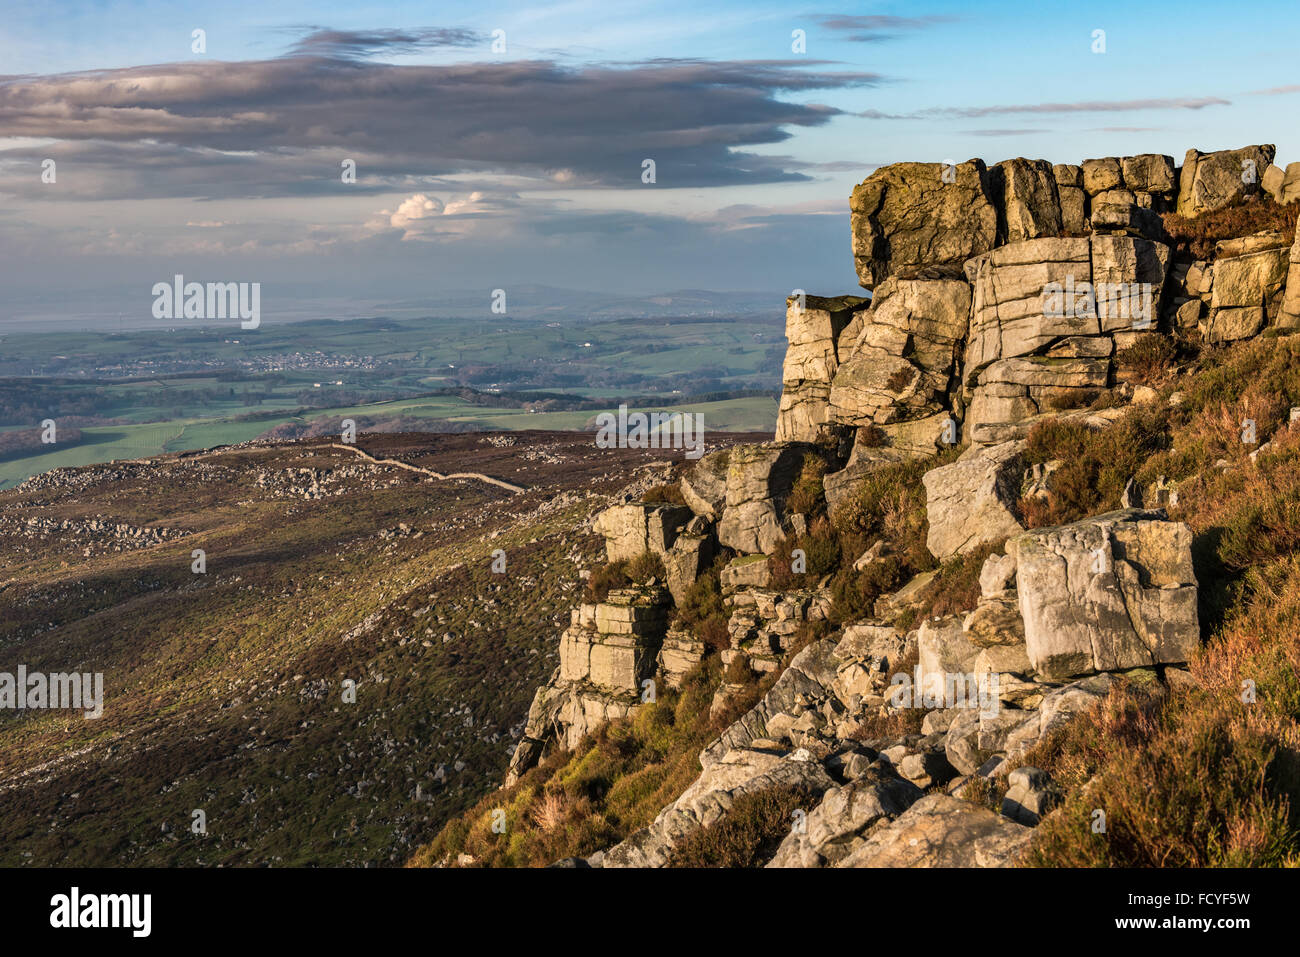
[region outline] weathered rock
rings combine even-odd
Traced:
[[[833,656],[842,661],[865,661],[873,671],[886,672],[905,655],[906,639],[892,626],[870,622],[860,622],[845,625],[840,639],[834,649]]]
[[[942,786],[957,776],[957,771],[948,760],[942,749],[932,749],[910,753],[904,756],[897,766],[899,775],[920,789]]]
[[[1024,622],[1028,655],[1038,673],[1052,678],[1185,661],[1199,643],[1195,578],[1191,560],[1191,533],[1187,526],[1165,520],[1163,514],[1128,510],[1095,517],[1070,525],[1028,533],[1017,538],[1017,588]]]
[[[1024,356],[993,362],[980,373],[967,412],[967,425],[973,441],[984,441],[986,426],[997,424],[1014,424],[1044,413],[1087,406],[1109,387],[1111,363],[1108,359],[1084,358],[1061,358],[1046,356]]]
[[[1057,164],[1053,168],[1053,173],[1057,183],[1062,225],[1062,236],[1080,236],[1087,230],[1087,195],[1083,187],[1082,167],[1074,165]]]
[[[657,661],[657,670],[667,688],[678,688],[686,674],[696,667],[703,658],[707,649],[705,642],[696,638],[687,631],[669,630],[662,642]]]
[[[929,471],[922,477],[927,494],[927,514],[929,521],[927,548],[939,559],[967,552],[985,544],[995,544],[1023,530],[1013,510],[1018,499],[1020,474],[1023,470],[1019,458],[1023,443],[1013,442],[995,446],[970,448],[953,464]]]
[[[1287,165],[1275,200],[1282,205],[1287,205],[1300,199],[1300,162],[1294,162]]]
[[[1288,277],[1286,283],[1284,296],[1276,323],[1278,327],[1288,329],[1300,328],[1300,222],[1298,222],[1295,238],[1288,257]],[[1291,164],[1288,168],[1288,175],[1291,168],[1300,164]]]
[[[783,713],[792,713],[798,709],[800,701],[822,701],[830,697],[840,661],[834,657],[835,641],[824,639],[810,644],[796,655],[761,701],[733,724],[700,753],[700,763],[705,767],[716,762],[731,749],[748,747],[754,740],[768,737],[766,723],[773,716]]]
[[[1062,792],[1052,782],[1049,774],[1041,769],[1031,766],[1023,766],[1010,772],[1008,776],[1008,790],[1001,804],[1001,814],[1025,826],[1036,826],[1044,816],[1063,802]]]
[[[982,566],[979,580],[982,598],[990,598],[996,596],[1013,586],[1015,576],[1016,560],[1014,554],[990,555]]]
[[[998,867],[1013,866],[1027,847],[1032,835],[1032,830],[966,801],[943,794],[930,794],[920,799],[893,821],[876,829],[863,844],[834,866],[843,867]]]
[[[878,824],[895,819],[923,795],[921,789],[876,763],[865,775],[842,787],[832,787],[826,791],[820,804],[807,814],[802,827],[793,829],[783,842],[768,866],[775,868],[800,867],[822,867],[843,860],[861,841],[861,836]]]
[[[612,562],[634,558],[646,551],[650,551],[662,557],[667,555],[680,530],[691,518],[691,511],[684,506],[634,503],[612,507],[600,513],[592,524],[596,532],[605,536],[607,560]]]
[[[786,500],[807,456],[824,454],[816,446],[800,443],[740,445],[731,447],[727,475],[726,505],[718,530],[719,543],[743,553],[768,553],[784,535],[781,518]]]
[[[559,679],[570,684],[589,683],[605,690],[640,694],[642,681],[652,676],[656,657],[667,626],[666,596],[659,588],[613,589],[604,602],[574,610],[574,623],[561,635]]]
[[[835,784],[818,761],[797,760],[795,755],[764,750],[734,749],[707,766],[679,798],[662,810],[653,823],[606,851],[600,861],[601,867],[662,867],[670,860],[673,850],[687,837],[700,828],[714,824],[723,819],[734,802],[742,796],[783,787],[798,787],[822,793]]]
[[[1286,249],[1292,244],[1292,235],[1281,230],[1264,230],[1249,235],[1221,240],[1215,243],[1215,260],[1224,260],[1267,250]]]
[[[1091,245],[1092,261],[1092,282],[1095,288],[1096,312],[1102,333],[1124,329],[1150,327],[1157,317],[1156,312],[1162,300],[1170,254],[1169,247],[1163,243],[1130,236],[1108,236],[1093,236]]]
[[[1108,206],[1139,206],[1139,195],[1129,190],[1123,189],[1114,189],[1099,193],[1091,197],[1090,206],[1095,216],[1098,209]]]
[[[767,555],[742,555],[727,564],[720,573],[720,582],[722,590],[727,593],[746,587],[767,588],[770,583],[771,577]]]
[[[954,676],[964,676],[972,672],[980,650],[969,641],[963,632],[961,616],[951,616],[941,619],[928,619],[922,623],[918,640],[920,689],[926,701],[941,701],[940,707],[954,707],[957,703],[948,698],[948,692],[953,689]]]
[[[1276,318],[1283,305],[1283,293],[1289,271],[1288,250],[1284,248],[1273,248],[1238,256],[1216,260],[1206,336],[1209,342],[1222,342],[1251,337],[1258,333],[1268,320]]]
[[[704,455],[687,471],[680,481],[680,488],[685,501],[694,514],[715,521],[721,516],[726,501],[727,473],[731,449],[721,449]]]
[[[1275,156],[1275,147],[1271,145],[1255,145],[1237,149],[1206,153],[1193,149],[1187,151],[1181,173],[1177,209],[1179,215],[1194,216],[1238,202],[1244,197],[1258,194],[1261,190],[1260,180]]]
[[[995,646],[1023,645],[1025,639],[1023,623],[1020,612],[1018,598],[1013,589],[980,600],[976,608],[966,615],[963,621],[963,631],[968,642],[977,648],[987,648]]]
[[[1087,283],[1090,270],[1090,241],[1085,238],[1045,238],[1004,246],[966,263],[966,273],[973,285],[969,339],[966,350],[964,376],[971,382],[980,370],[998,359],[1030,354],[1062,337],[1098,334],[1096,317],[1070,310],[1051,310],[1047,291],[1052,284],[1072,287]]]
[[[848,425],[881,424],[930,415],[941,410],[953,379],[959,344],[966,334],[970,303],[970,288],[964,281],[890,279],[880,285],[855,339],[832,379],[829,395],[830,419]]]
[[[1158,154],[1142,154],[1125,158],[1121,160],[1123,182],[1125,187],[1140,196],[1144,194],[1152,198],[1147,207],[1159,212],[1171,209],[1178,187],[1175,162],[1172,156]]]
[[[778,442],[792,441],[815,442],[824,435],[829,421],[829,386],[840,362],[838,345],[841,334],[851,321],[853,312],[863,307],[867,300],[851,296],[832,298],[807,296],[801,301],[797,296],[787,299],[786,337],[788,342],[783,368],[783,388],[775,437]]]
[[[1171,156],[1159,154],[1141,154],[1122,158],[1122,176],[1125,187],[1137,192],[1173,194],[1177,188],[1175,159]]]
[[[1004,242],[1019,242],[1046,236],[1052,237],[1059,236],[1062,230],[1062,216],[1057,184],[1052,165],[1048,161],[1017,158],[997,163],[988,170],[990,192],[997,200],[999,235]]]
[[[1124,185],[1120,160],[1114,157],[1084,160],[1082,165],[1083,187],[1091,197],[1112,190],[1120,188]]]
[[[995,673],[1000,675],[1009,674],[1026,677],[1034,674],[1033,667],[1028,657],[1025,644],[998,644],[984,647],[975,658],[972,667],[973,673],[977,675]]]
[[[1261,180],[1261,186],[1263,191],[1273,198],[1275,202],[1280,202],[1285,174],[1283,170],[1275,165],[1271,165],[1265,170]]]
[[[698,578],[705,573],[714,555],[713,538],[711,534],[697,535],[682,533],[673,542],[672,546],[663,557],[668,589],[679,606],[685,599],[688,591]]]
[[[1004,712],[1019,716],[1016,724],[1003,735],[1000,748],[1010,757],[1020,756],[1040,743],[1046,736],[1081,712],[1088,710],[1108,694],[1113,684],[1111,676],[1103,674],[1088,677],[1064,686],[1049,690],[1036,709],[1022,712]]]
[[[1106,234],[1122,234],[1164,242],[1168,237],[1161,217],[1151,210],[1138,205],[1094,202],[1091,225],[1094,231]]]
[[[951,167],[941,164],[899,163],[881,167],[854,189],[850,201],[853,252],[861,285],[870,290],[891,275],[915,277],[933,269],[935,275],[957,276],[964,260],[994,247],[997,237],[997,218],[984,162],[973,160]]]

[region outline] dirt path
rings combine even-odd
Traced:
[[[462,472],[447,474],[440,473],[433,470],[417,466],[392,458],[380,459],[376,458],[357,446],[343,443],[331,443],[331,447],[351,451],[372,464],[392,466],[428,476],[438,480],[469,479],[481,481],[507,490],[517,494],[527,491],[523,487],[476,472]]]

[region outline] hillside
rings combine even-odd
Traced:
[[[1207,153],[1105,157],[1074,166],[1031,160],[881,166],[852,192],[852,250],[865,296],[790,296],[776,432],[725,433],[707,409],[707,454],[609,448],[590,432],[364,433],[355,448],[335,443],[332,418],[243,445],[44,473],[0,494],[0,673],[103,672],[104,716],[88,721],[70,710],[0,711],[0,861],[13,864],[405,865],[415,867],[1296,867],[1300,857],[1300,397],[1300,164],[1278,168],[1271,145]],[[592,417],[587,406],[528,415]]]
[[[1100,158],[1075,166],[1028,160],[882,166],[853,191],[853,248],[860,281],[873,297],[791,297],[777,441],[724,449],[688,467],[675,488],[600,513],[607,562],[560,638],[560,667],[538,691],[502,791],[488,795],[411,858],[415,866],[719,867],[1295,866],[1300,859],[1300,645],[1295,638],[1300,538],[1296,506],[1300,421],[1300,164],[1277,168],[1271,145],[1216,152]]]
[[[359,448],[441,473],[480,472],[527,489],[519,495],[474,479],[441,481],[392,466],[373,465],[325,440],[264,444],[48,473],[0,495],[0,672],[103,672],[105,703],[99,720],[64,711],[0,711],[0,863],[11,866],[224,864],[351,865],[401,863],[453,813],[474,802],[503,775],[534,689],[555,665],[554,638],[600,540],[584,529],[591,513],[628,483],[653,484],[670,453],[594,449],[589,435],[528,432],[505,435],[361,435]],[[190,831],[195,809],[205,811],[207,836]],[[342,680],[356,681],[355,705],[343,702]],[[194,549],[206,552],[206,574],[192,571]],[[506,572],[492,572],[494,549],[505,551]]]

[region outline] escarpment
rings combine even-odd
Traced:
[[[747,794],[788,787],[817,795],[767,866],[1001,866],[1015,863],[1064,794],[1048,773],[1022,764],[1036,746],[1125,681],[1169,683],[1203,642],[1191,529],[1164,510],[1177,499],[1176,482],[1130,482],[1121,500],[1061,523],[1042,520],[1064,463],[1031,455],[1030,437],[1039,425],[1104,433],[1135,408],[1173,401],[1138,381],[1125,357],[1172,355],[1179,342],[1208,347],[1300,330],[1300,232],[1269,227],[1198,249],[1185,224],[1230,209],[1270,209],[1300,200],[1300,164],[1276,168],[1272,145],[1215,152],[1188,151],[1181,166],[1159,154],[1089,159],[1076,166],[1019,158],[992,165],[904,163],[879,168],[851,193],[852,251],[865,296],[793,294],[786,302],[788,347],[775,441],[717,451],[686,467],[672,500],[625,502],[597,517],[610,560],[642,571],[579,606],[561,640],[561,666],[536,696],[506,783],[512,783],[555,748],[573,748],[604,721],[637,713],[714,652],[728,669],[717,705],[746,674],[770,675],[761,699],[699,754],[700,776],[646,827],[584,860],[591,866],[664,866]],[[684,610],[705,578],[720,594],[727,626],[704,633]],[[974,800],[995,778],[1008,787],[999,805]],[[974,589],[966,599],[941,593],[961,573]]]

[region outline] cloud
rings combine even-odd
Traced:
[[[1007,136],[1012,136],[1051,132],[1050,130],[1034,129],[977,129],[963,131],[968,135],[994,137]]]
[[[290,56],[319,56],[341,58],[364,58],[380,54],[405,54],[438,47],[463,48],[486,42],[482,36],[468,29],[456,28],[427,28],[414,30],[380,29],[364,31],[348,31],[317,28],[296,42],[290,50]]]
[[[992,115],[1100,113],[1151,110],[1198,110],[1212,106],[1229,106],[1232,101],[1219,97],[1150,98],[1118,101],[1087,101],[1067,103],[1014,104],[979,107],[947,107],[926,109],[907,114],[888,114],[873,109],[855,114],[861,117],[875,119],[978,118]]]
[[[918,114],[904,114],[890,113],[873,109],[869,109],[855,114],[860,117],[872,119],[901,120],[915,120],[923,118]]]
[[[828,106],[780,99],[779,94],[875,85],[885,79],[878,74],[823,69],[824,61],[705,61],[668,59],[631,64],[566,67],[547,60],[403,66],[342,58],[289,56],[271,60],[234,63],[203,61],[36,77],[0,77],[0,137],[41,137],[56,143],[0,151],[0,163],[29,163],[53,155],[69,190],[43,192],[19,178],[28,198],[274,197],[396,191],[456,174],[498,174],[531,177],[550,187],[569,186],[639,188],[643,158],[657,161],[657,189],[806,181],[797,163],[751,150],[790,139],[792,128],[822,126],[841,112]],[[357,184],[341,186],[340,162],[350,158],[357,163]]]
[[[388,215],[390,228],[404,231],[403,239],[416,238],[421,230],[415,228],[420,221],[444,214],[445,206],[441,200],[429,197],[423,193],[412,196],[402,202],[395,211]]]
[[[907,17],[887,15],[833,15],[820,15],[817,20],[824,29],[840,32],[846,32],[851,35],[843,38],[852,42],[878,42],[896,39],[898,34],[887,32],[893,30],[915,31],[954,21],[958,18],[942,15],[931,15],[916,17]]]

